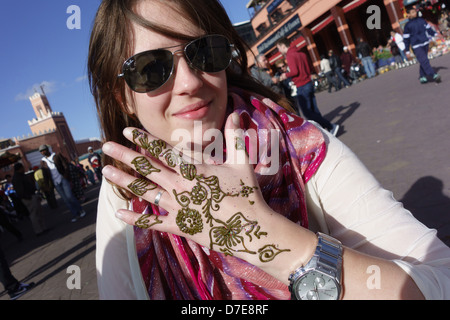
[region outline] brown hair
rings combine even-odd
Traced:
[[[127,90],[130,90],[123,81],[117,77],[124,61],[132,55],[132,22],[158,33],[177,39],[188,41],[192,39],[183,33],[156,25],[136,14],[133,10],[134,5],[140,0],[103,0],[98,10],[94,23],[91,35],[88,62],[88,73],[91,90],[94,97],[104,141],[113,141],[130,148],[133,144],[123,137],[122,130],[127,127],[142,127],[138,119],[127,108]],[[246,52],[249,48],[235,30],[219,0],[155,0],[170,6],[186,19],[202,29],[207,34],[220,34],[225,36],[233,43],[238,54],[233,59],[233,64],[227,70],[227,81],[229,86],[233,86],[254,92],[270,98],[279,104],[289,109],[291,108],[287,100],[254,80],[248,73],[248,62]],[[112,158],[107,157],[103,160],[105,165],[110,164],[131,173],[131,169]]]

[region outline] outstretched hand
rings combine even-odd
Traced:
[[[236,256],[256,265],[260,265],[274,260],[280,253],[292,251],[285,247],[279,247],[277,221],[284,218],[273,212],[264,200],[251,164],[245,150],[245,144],[242,130],[238,130],[239,118],[236,114],[231,114],[227,121],[225,131],[227,158],[225,164],[217,165],[209,158],[199,164],[193,164],[186,156],[164,142],[139,129],[129,128],[124,130],[125,137],[148,152],[149,157],[112,142],[106,143],[103,148],[105,154],[116,159],[133,168],[141,177],[137,178],[111,166],[105,167],[103,171],[105,177],[115,184],[130,191],[137,196],[164,209],[168,214],[164,216],[149,214],[140,214],[127,210],[119,210],[115,215],[128,224],[147,229],[152,229],[185,237],[213,250],[232,256]]]

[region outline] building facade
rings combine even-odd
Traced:
[[[313,65],[318,73],[320,69],[320,55],[332,50],[339,55],[345,45],[355,56],[357,39],[361,38],[372,46],[386,45],[391,29],[402,33],[402,23],[405,19],[403,11],[403,0],[273,0],[269,1],[259,0],[252,0],[246,5],[252,15],[251,23],[255,31],[257,40],[251,47],[252,52],[247,53],[251,66],[254,62],[254,54],[264,54],[272,64],[282,56],[276,49],[276,42],[279,38],[286,37],[291,39],[292,43],[308,54]]]
[[[97,139],[89,139],[75,142],[63,113],[53,111],[47,98],[44,92],[40,93],[37,92],[29,98],[32,107],[37,117],[27,122],[30,128],[32,133],[21,137],[6,139],[0,141],[0,152],[1,156],[16,155],[18,161],[22,162],[26,171],[31,170],[35,167],[39,167],[42,155],[39,151],[39,147],[44,144],[48,145],[52,152],[63,154],[68,160],[77,160],[88,152],[86,148],[91,147],[100,151],[102,143]],[[8,162],[2,161],[0,171],[0,182],[6,174],[13,175],[13,163],[7,164]]]

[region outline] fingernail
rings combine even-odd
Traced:
[[[104,144],[102,148],[103,152],[107,153],[111,151],[112,149],[112,145],[108,142]]]
[[[116,217],[120,219],[124,218],[123,217],[123,215],[120,211],[116,211],[115,214]]]
[[[134,137],[133,136],[133,131],[136,129],[134,128],[128,127],[123,130],[123,135],[128,138]]]
[[[233,124],[236,126],[239,126],[240,124],[240,118],[239,116],[235,111],[232,115]]]
[[[102,170],[102,174],[108,177],[111,176],[112,172],[112,170],[110,166],[105,166]]]

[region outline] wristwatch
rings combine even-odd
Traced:
[[[341,284],[342,260],[342,244],[337,240],[329,236],[322,233],[317,233],[318,239],[318,244],[314,254],[310,261],[293,272],[289,277],[291,297],[294,300],[336,300],[340,299],[342,291]]]

